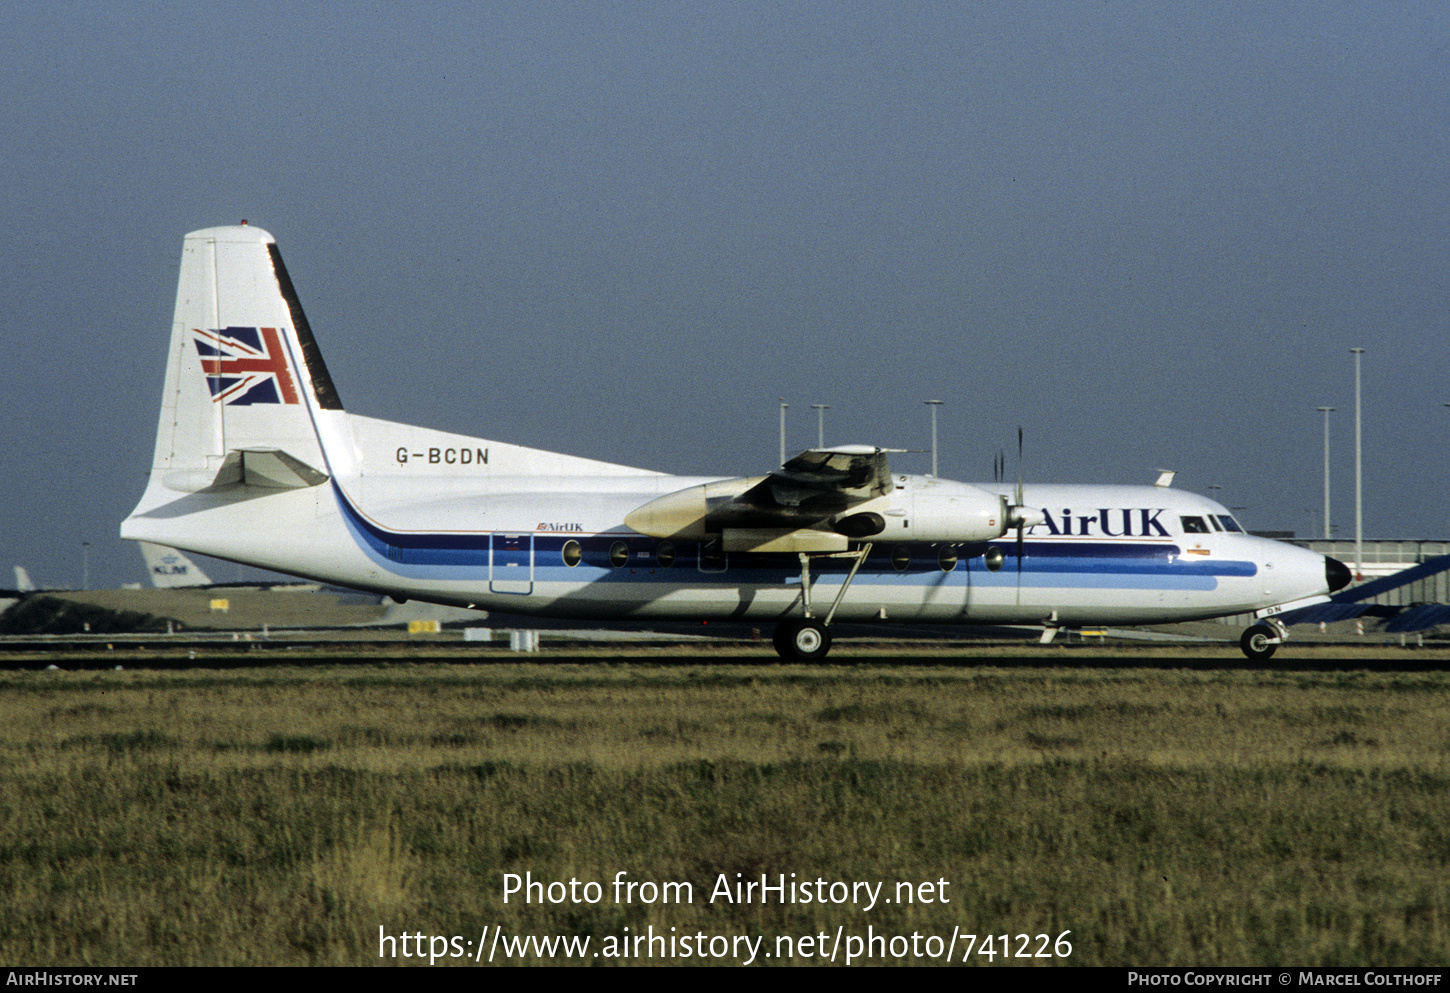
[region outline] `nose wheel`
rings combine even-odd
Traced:
[[[821,660],[828,654],[831,644],[831,636],[826,626],[819,621],[807,618],[785,621],[778,625],[773,634],[773,644],[778,654],[787,660],[811,662]]]
[[[1287,636],[1287,630],[1282,626],[1271,621],[1252,625],[1246,629],[1240,640],[1240,648],[1249,660],[1262,661],[1271,658]]]

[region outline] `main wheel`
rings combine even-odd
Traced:
[[[1240,647],[1248,659],[1258,661],[1267,660],[1273,656],[1278,646],[1277,634],[1270,626],[1261,624],[1257,624],[1247,628],[1241,638]]]
[[[830,632],[819,622],[812,619],[785,621],[777,626],[772,638],[776,650],[783,658],[799,661],[816,661],[822,659],[828,654],[831,644]]]

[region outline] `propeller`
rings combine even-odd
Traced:
[[[1016,600],[1019,607],[1021,603],[1021,587],[1025,534],[1025,522],[1023,484],[1023,429],[1019,424],[1018,433],[1018,474],[1015,504],[1015,514],[1017,521],[1016,554],[1017,582]]]
[[[1018,475],[1014,504],[1008,509],[1007,525],[1016,529],[1017,605],[1021,605],[1021,585],[1025,540],[1025,528],[1045,522],[1043,512],[1031,510],[1025,506],[1023,475],[1024,438],[1023,430],[1019,425],[1018,432]]]

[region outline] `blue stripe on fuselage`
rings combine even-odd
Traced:
[[[488,579],[491,533],[474,533],[397,532],[385,529],[371,522],[356,509],[335,483],[333,489],[344,520],[358,545],[374,563],[397,575],[415,579]],[[447,575],[438,575],[437,569],[448,569]]]
[[[937,562],[938,543],[908,545],[913,557],[906,570],[898,570],[892,562],[894,545],[877,544],[858,576],[856,583],[895,585],[938,585],[945,581],[983,587],[1021,585],[1034,587],[1210,590],[1217,587],[1219,577],[1251,577],[1258,571],[1255,562],[1232,559],[1188,559],[1177,545],[1165,542],[1053,540],[1026,541],[1019,580],[1015,540],[991,542],[1005,554],[1004,566],[997,572],[987,570],[982,554],[987,544],[965,546],[952,570],[942,571]],[[793,555],[731,555],[728,571],[698,570],[698,544],[678,542],[673,568],[657,567],[652,558],[658,540],[633,534],[575,535],[537,533],[533,534],[535,579],[539,581],[607,581],[681,584],[689,574],[689,584],[772,585],[800,576],[799,560]],[[395,532],[368,521],[334,484],[340,510],[357,543],[373,562],[394,574],[414,579],[487,580],[493,533]],[[819,577],[843,576],[850,563],[840,559],[816,559],[811,570]],[[567,541],[579,541],[584,560],[574,569],[563,564],[560,552]],[[614,568],[609,565],[609,546],[623,540],[630,552],[626,566]]]

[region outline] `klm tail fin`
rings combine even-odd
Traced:
[[[212,581],[194,562],[177,549],[149,542],[138,542],[153,586],[157,588],[179,588],[211,585]]]
[[[343,410],[272,235],[260,229],[243,225],[200,230],[185,237],[163,398],[151,478],[173,492],[194,492],[215,485],[248,481],[236,473],[248,455],[282,455],[323,479],[324,460],[312,413]]]

